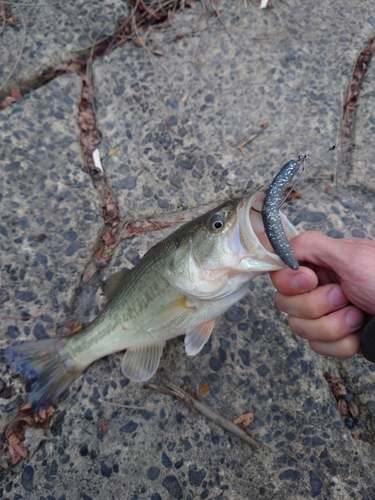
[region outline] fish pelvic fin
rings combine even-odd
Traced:
[[[184,340],[186,354],[189,356],[193,356],[200,352],[209,339],[213,329],[218,319],[216,318],[207,321],[186,332],[185,341]]]
[[[37,413],[51,405],[65,392],[77,377],[81,374],[83,370],[77,367],[69,356],[65,347],[67,339],[61,338],[55,338],[29,342],[18,345],[9,347],[3,350],[3,355],[11,370],[30,382],[30,391],[28,395],[28,400],[32,405],[33,412]]]
[[[137,348],[128,348],[124,355],[121,368],[123,374],[132,381],[141,382],[148,380],[154,375],[158,367],[165,343],[164,341],[159,343],[148,346]]]

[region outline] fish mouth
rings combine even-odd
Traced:
[[[284,263],[276,253],[272,247],[265,230],[262,218],[262,209],[265,196],[264,192],[259,191],[254,194],[243,199],[239,204],[237,208],[238,225],[240,241],[245,251],[251,258],[261,262],[266,266],[269,264],[269,270],[278,269],[286,267]],[[297,235],[298,231],[290,222],[285,215],[281,213],[281,219],[285,233],[289,239]]]

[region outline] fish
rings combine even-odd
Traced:
[[[151,378],[157,370],[166,341],[183,334],[186,354],[192,356],[199,353],[208,340],[220,316],[247,293],[249,283],[254,277],[262,273],[281,269],[286,265],[273,251],[263,225],[261,211],[265,192],[257,191],[252,194],[227,201],[207,213],[188,222],[151,248],[133,268],[126,272],[113,275],[106,290],[107,303],[102,313],[90,324],[77,333],[67,336],[27,342],[5,348],[3,354],[10,369],[30,382],[28,399],[35,414],[54,403],[82,373],[91,364],[102,357],[125,350],[121,367],[122,373],[132,381],[142,382]],[[280,214],[283,230],[289,239],[299,233],[284,214]]]
[[[274,178],[265,194],[262,210],[262,218],[264,227],[272,247],[284,263],[293,270],[299,270],[299,264],[283,228],[279,209],[284,202],[283,197],[286,189],[300,167],[300,162],[302,162],[302,172],[293,186],[291,190],[292,191],[302,175],[303,175],[306,161],[308,158],[308,154],[300,154],[297,160],[291,160],[285,164]]]

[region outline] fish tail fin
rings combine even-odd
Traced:
[[[65,348],[68,339],[64,338],[55,338],[29,342],[18,345],[9,347],[3,350],[3,354],[10,369],[30,382],[30,391],[28,395],[28,400],[32,405],[33,412],[37,413],[54,403],[55,400],[64,393],[73,382],[83,371],[82,367],[77,367]]]

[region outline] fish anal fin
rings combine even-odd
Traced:
[[[105,289],[104,294],[107,300],[107,303],[109,303],[114,299],[125,280],[127,275],[127,271],[123,272],[122,270],[122,272],[118,272],[113,274],[108,281],[107,285]]]
[[[187,356],[193,356],[200,352],[200,351],[209,339],[213,329],[217,321],[217,318],[210,320],[205,322],[186,332],[185,341],[185,348]]]
[[[173,320],[187,312],[194,310],[196,306],[190,306],[187,298],[184,296],[179,299],[170,303],[166,306],[161,309],[151,320],[148,326],[148,329],[158,329],[167,323]]]
[[[166,342],[161,342],[153,345],[137,348],[128,348],[124,355],[121,368],[123,374],[132,381],[141,382],[145,381],[151,378],[157,370],[163,350]]]

